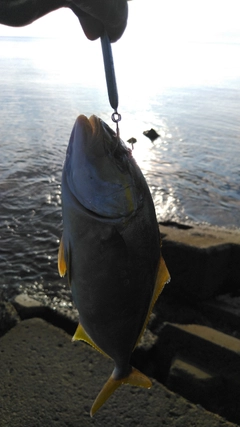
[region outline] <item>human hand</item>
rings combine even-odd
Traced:
[[[102,35],[105,29],[109,37],[111,42],[117,41],[122,35],[126,27],[127,22],[128,10],[127,0],[67,0],[71,9],[78,17],[86,36],[91,40],[95,40]]]
[[[12,26],[23,26],[31,23],[46,14],[61,7],[69,7],[77,16],[87,37],[91,40],[95,40],[103,34],[104,28],[112,42],[118,40],[123,33],[126,27],[128,12],[127,0],[33,0],[0,0],[0,24]]]

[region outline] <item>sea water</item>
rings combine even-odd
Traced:
[[[6,292],[21,290],[47,298],[69,299],[69,293],[65,282],[60,281],[57,270],[57,252],[62,230],[61,207],[61,174],[69,137],[76,117],[80,114],[96,114],[114,128],[111,118],[112,111],[108,101],[101,56],[100,45],[87,57],[76,53],[76,46],[63,46],[55,39],[12,37],[0,37],[0,236],[1,240],[0,253],[1,278],[0,285]],[[120,126],[121,137],[126,141],[132,137],[137,139],[133,153],[145,176],[151,190],[159,222],[176,221],[180,223],[202,223],[233,228],[240,227],[240,63],[240,44],[208,44],[190,43],[181,49],[181,55],[162,52],[160,67],[152,55],[136,63],[128,57],[125,62],[116,55],[116,70],[119,83],[119,111],[122,115]],[[142,132],[154,128],[160,136],[152,143]],[[145,79],[138,80],[138,70],[142,67],[145,71]],[[207,70],[206,56],[215,67]]]

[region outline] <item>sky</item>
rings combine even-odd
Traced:
[[[158,86],[162,88],[175,85],[182,86],[186,84],[216,83],[220,70],[225,79],[231,78],[234,71],[239,76],[240,58],[232,53],[230,43],[240,43],[239,0],[130,0],[129,5],[129,16],[127,28],[121,39],[112,45],[119,92],[123,97],[128,95],[130,88],[133,98],[145,103],[144,92],[148,96],[149,92]],[[61,72],[61,79],[81,80],[86,85],[104,82],[100,44],[99,40],[92,42],[85,37],[78,20],[71,10],[64,8],[53,12],[25,27],[15,28],[0,25],[0,36],[54,37],[56,40],[54,56],[51,49],[42,51],[33,52],[33,59],[41,69],[45,67],[49,71]],[[221,43],[227,43],[225,48]]]
[[[226,81],[236,80],[239,86],[240,66],[239,51],[240,41],[240,21],[239,16],[240,0],[130,0],[129,5],[129,18],[127,28],[121,39],[113,45],[114,61],[120,99],[119,111],[125,117],[121,128],[126,136],[131,134],[131,129],[138,129],[138,122],[154,122],[155,118],[151,114],[154,96],[167,88],[200,85],[218,85],[223,88]],[[0,36],[29,37],[55,37],[53,51],[51,42],[46,52],[44,41],[44,49],[31,52],[31,60],[37,70],[46,71],[46,75],[63,82],[81,82],[82,88],[95,85],[103,90],[106,96],[106,89],[100,44],[99,40],[92,42],[85,37],[77,18],[70,10],[63,8],[49,14],[30,25],[20,28],[13,28],[0,25]],[[8,43],[2,42],[0,56],[25,55],[16,48],[13,52],[9,52]],[[144,161],[147,152],[143,150],[142,155]],[[134,115],[130,113],[136,112],[136,104],[138,113]],[[5,53],[3,45],[7,45]]]
[[[129,20],[125,38],[132,38],[137,35],[138,43],[151,42],[156,45],[159,40],[163,39],[168,42],[185,41],[231,41],[240,42],[240,32],[239,13],[240,7],[239,0],[146,0],[133,0],[129,2]],[[63,8],[42,18],[30,25],[20,28],[14,28],[0,25],[0,36],[8,36],[57,37],[62,38],[64,33],[67,38],[78,36],[83,37],[82,31],[80,35],[78,21],[74,14],[68,9]]]

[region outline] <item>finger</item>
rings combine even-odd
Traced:
[[[128,9],[127,0],[72,0],[69,6],[78,17],[86,35],[89,39],[93,40],[101,36],[103,32],[103,28],[105,28],[109,37],[111,42],[117,41],[122,35],[126,27],[128,14]]]
[[[36,1],[28,0],[0,0],[0,23],[5,25],[14,26],[23,26],[31,23],[37,19],[43,16],[52,11],[57,9],[68,5],[67,0],[34,0]]]
[[[76,14],[82,27],[84,32],[88,39],[92,40],[96,40],[98,38],[103,34],[104,30],[104,26],[102,22],[92,16],[85,13],[81,11],[73,6],[74,7],[71,7],[72,11]]]

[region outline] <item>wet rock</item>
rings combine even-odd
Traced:
[[[161,136],[152,128],[149,130],[147,130],[142,133],[147,137],[153,142],[158,138]]]

